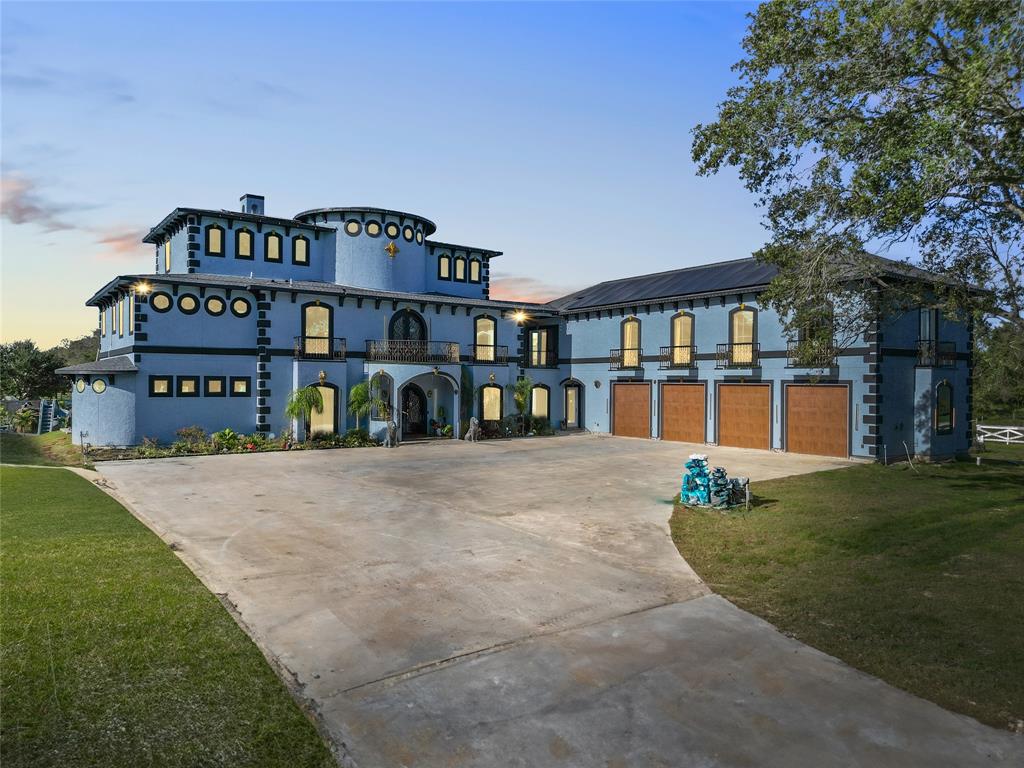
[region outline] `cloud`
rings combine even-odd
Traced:
[[[89,72],[69,71],[51,67],[40,67],[29,73],[12,71],[8,66],[0,77],[0,82],[5,89],[15,89],[28,92],[51,92],[69,97],[91,99],[99,98],[102,103],[129,104],[137,101],[130,82],[122,77],[101,72]]]
[[[0,179],[0,216],[15,224],[35,224],[48,232],[72,229],[76,226],[64,219],[64,214],[73,208],[69,205],[56,203],[41,196],[36,192],[36,184],[33,180],[20,176],[5,176]]]
[[[575,288],[551,284],[535,278],[526,276],[499,273],[491,276],[490,281],[490,297],[494,299],[535,303],[543,303],[572,292]]]
[[[97,238],[96,242],[104,247],[98,258],[102,260],[131,260],[148,255],[148,247],[140,241],[148,230],[125,227],[111,227],[104,229],[96,230]]]

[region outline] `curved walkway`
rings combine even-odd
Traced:
[[[709,592],[676,551],[666,526],[684,459],[696,446],[604,437],[577,436],[527,440],[406,445],[396,450],[349,450],[225,456],[100,464],[99,470],[144,520],[174,546],[213,591],[226,593],[257,641],[295,678],[350,763],[363,766],[901,766],[984,766],[1021,764],[1024,741],[896,690],[794,640]],[[843,461],[716,447],[711,458],[735,474],[760,479],[844,466]]]

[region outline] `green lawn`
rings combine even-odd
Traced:
[[[676,507],[670,525],[679,551],[717,593],[803,641],[906,690],[997,727],[1014,728],[1024,716],[1024,504],[1024,446],[996,447],[984,454],[982,467],[967,462],[940,465],[892,466],[866,465],[754,484],[757,503],[749,512],[722,513]]]
[[[106,768],[152,766],[334,766],[330,753],[259,651],[222,606],[163,543],[116,502],[87,481],[66,470],[3,467],[0,473],[2,496],[0,555],[0,664],[3,674],[0,683],[0,763],[4,766],[94,766]]]
[[[54,431],[41,436],[12,433],[0,433],[0,462],[11,464],[29,464],[51,466],[89,466],[82,456],[81,449],[72,444],[69,433]]]

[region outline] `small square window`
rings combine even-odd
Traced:
[[[246,397],[250,396],[250,389],[251,377],[231,377],[230,382],[230,393],[232,397]]]
[[[180,397],[199,397],[199,377],[195,376],[177,376],[177,395]]]
[[[222,376],[207,376],[204,381],[205,383],[204,395],[208,397],[222,397],[226,396],[226,378]]]
[[[171,397],[173,394],[171,380],[171,376],[149,376],[149,393],[151,397]]]

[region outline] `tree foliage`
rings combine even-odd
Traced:
[[[366,380],[356,384],[350,389],[348,401],[348,411],[355,416],[358,429],[362,417],[368,416],[375,411],[384,415],[387,420],[391,420],[388,404],[381,394],[378,384],[376,374],[372,380]]]
[[[864,322],[880,310],[877,301],[920,301],[906,292],[916,281],[895,277],[886,263],[865,253],[865,246],[884,247],[911,240],[920,249],[919,265],[942,276],[934,298],[949,311],[991,314],[1024,330],[1024,111],[1020,97],[1024,73],[1024,16],[1018,3],[977,0],[877,0],[770,0],[757,8],[743,43],[745,57],[734,66],[741,82],[729,90],[715,122],[694,128],[693,156],[703,176],[733,166],[762,209],[771,240],[755,255],[779,267],[779,274],[765,298],[793,322],[831,296],[856,309],[854,320]],[[970,290],[971,284],[985,286],[991,294]]]
[[[49,350],[61,357],[67,366],[96,361],[100,346],[100,333],[97,329],[90,333],[75,339],[65,338],[56,346]]]
[[[1004,323],[994,327],[983,327],[979,334],[975,365],[974,410],[979,422],[1015,425],[1024,424],[1024,349],[1024,334],[1011,324]]]
[[[311,385],[292,390],[289,394],[284,411],[286,417],[290,419],[300,421],[304,424],[308,424],[314,411],[321,414],[324,407],[322,394],[317,386]]]
[[[61,376],[54,373],[56,369],[64,366],[64,359],[53,351],[41,351],[32,340],[23,340],[0,345],[0,394],[20,399],[33,399],[53,396],[65,389],[65,384]]]

